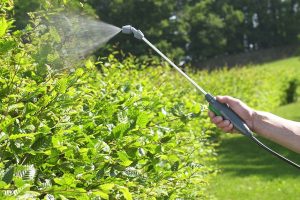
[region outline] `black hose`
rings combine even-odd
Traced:
[[[289,164],[299,169],[300,169],[300,165],[297,164],[281,155],[268,147],[255,137],[253,136],[249,137],[257,144],[261,147],[269,152],[275,156],[279,158]]]

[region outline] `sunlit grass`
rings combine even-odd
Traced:
[[[259,199],[266,200],[275,200],[285,199],[294,200],[299,199],[300,190],[299,186],[300,178],[298,169],[288,165],[257,146],[256,144],[252,143],[249,139],[239,135],[231,135],[223,138],[219,151],[219,159],[218,163],[219,167],[222,171],[220,173],[211,183],[210,193],[217,199],[227,200],[232,199],[255,200]],[[267,145],[296,162],[300,164],[300,156],[297,154],[264,140],[263,140]]]
[[[285,117],[285,118],[297,121],[300,121],[300,102],[296,102],[298,103],[287,104],[289,105],[282,106],[274,110],[274,114],[275,113],[280,116]]]

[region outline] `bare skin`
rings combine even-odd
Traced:
[[[232,97],[226,96],[218,96],[217,100],[222,103],[226,103],[233,110],[243,119],[251,130],[259,135],[264,137],[285,147],[298,153],[300,153],[300,122],[291,121],[277,116],[270,113],[259,111],[252,109],[245,104],[241,101]],[[215,116],[213,112],[209,111],[209,116],[212,122],[225,132],[236,132],[233,126],[229,120],[223,120],[223,118],[219,116]]]

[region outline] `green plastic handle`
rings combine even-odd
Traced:
[[[211,111],[217,116],[222,116],[222,115],[219,110],[218,110],[215,108],[210,104],[209,103],[209,107],[208,107],[210,111]]]

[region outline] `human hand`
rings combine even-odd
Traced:
[[[244,103],[238,99],[228,96],[216,96],[217,100],[221,103],[225,103],[226,104],[238,115],[243,119],[250,129],[254,130],[254,122],[253,124],[254,118],[254,110],[253,110]],[[228,120],[224,120],[222,116],[217,116],[212,112],[210,110],[208,114],[211,119],[211,120],[217,127],[221,129],[225,132],[236,132],[234,128],[232,123]]]

